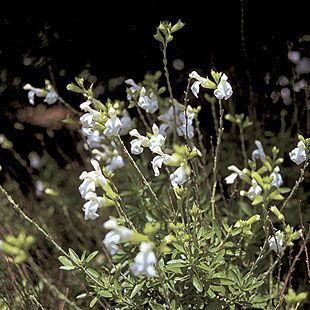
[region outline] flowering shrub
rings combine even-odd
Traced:
[[[48,240],[59,252],[60,269],[72,274],[68,283],[74,285],[73,274],[78,276],[85,289],[81,287],[76,302],[70,300],[63,294],[53,287],[62,300],[77,310],[84,301],[91,307],[122,309],[237,309],[280,309],[284,303],[292,310],[307,298],[307,294],[288,289],[291,276],[297,261],[307,250],[306,244],[309,238],[309,229],[301,224],[293,227],[287,219],[287,208],[303,180],[309,162],[310,140],[299,134],[296,148],[291,147],[289,169],[300,169],[300,174],[293,188],[288,188],[288,181],[282,176],[283,152],[275,145],[270,147],[258,140],[248,138],[249,150],[245,146],[245,131],[254,124],[247,116],[229,113],[229,105],[234,93],[228,74],[211,70],[209,76],[203,77],[195,71],[189,73],[187,85],[182,102],[174,97],[168,69],[167,48],[174,34],[185,25],[180,21],[173,25],[169,22],[161,22],[154,37],[162,45],[164,72],[167,87],[162,85],[161,72],[146,75],[142,82],[137,83],[131,79],[125,80],[127,101],[111,100],[103,102],[95,98],[91,85],[87,85],[83,78],[76,78],[76,82],[68,85],[69,90],[81,95],[79,123],[84,149],[89,153],[91,166],[80,174],[79,194],[85,203],[79,209],[85,220],[82,228],[88,231],[85,237],[82,230],[80,238],[96,238],[98,233],[102,235],[102,247],[89,254],[88,247],[80,253],[71,244],[68,251],[58,244],[45,229],[27,216],[12,199],[1,185],[1,190],[10,204]],[[31,256],[27,254],[34,241],[32,237],[23,233],[16,238],[9,235],[1,242],[0,249],[17,264],[27,262],[36,273],[37,267]],[[198,103],[203,94],[213,109],[216,137],[213,148],[207,149],[199,125],[199,115],[202,108]],[[229,141],[225,136],[224,120],[240,128],[241,151],[235,150],[235,157],[243,158],[236,163],[222,161],[222,150]],[[35,103],[34,97],[45,97],[44,101],[51,105],[60,98],[51,84],[46,82],[46,89],[38,89],[27,84],[24,89],[29,90],[28,97],[31,104]],[[286,256],[296,244],[299,250],[283,277],[281,267]],[[40,189],[52,196],[58,196],[52,189],[46,190],[42,183]]]

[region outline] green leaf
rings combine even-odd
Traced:
[[[264,280],[258,280],[260,281],[256,281],[251,285],[250,285],[245,288],[244,287],[244,291],[251,291],[259,287],[264,284]]]
[[[81,263],[80,262],[79,256],[77,254],[73,249],[69,248],[69,254],[71,259],[77,264]]]
[[[67,85],[67,90],[78,93],[83,93],[83,90],[79,87],[72,83],[71,83]]]
[[[142,289],[145,284],[145,281],[142,281],[142,282],[136,285],[133,289],[131,293],[130,298],[131,299],[135,296],[136,296],[137,293]]]
[[[184,23],[180,20],[172,27],[170,32],[172,33],[177,31],[184,27],[185,23]]]
[[[280,194],[278,190],[277,190],[273,191],[273,192],[269,194],[269,198],[275,200],[284,200],[284,197]]]
[[[87,257],[86,262],[89,263],[99,252],[100,251],[95,251],[93,252]]]
[[[72,265],[73,266],[61,266],[59,269],[68,271],[73,270],[76,268],[76,267]]]
[[[156,35],[154,35],[154,37],[155,39],[163,44],[164,44],[164,39],[160,32],[158,31]]]
[[[151,309],[154,310],[166,310],[166,308],[164,306],[153,301],[151,302],[150,303]]]
[[[256,171],[252,171],[251,173],[252,179],[253,177],[262,188],[263,189],[265,188],[264,183],[261,177]]]
[[[219,240],[220,238],[220,241],[222,237],[222,233],[221,228],[217,220],[216,219],[212,219],[212,228],[214,229],[215,233]]]
[[[99,273],[93,269],[92,268],[88,268],[85,270],[87,270],[89,274],[95,278],[98,278],[99,277]]]
[[[262,203],[263,201],[263,197],[261,196],[256,196],[252,202],[252,205],[256,205]]]
[[[198,292],[202,292],[203,291],[203,287],[199,279],[194,275],[192,281],[193,279],[193,284],[196,289]]]
[[[90,308],[93,308],[99,299],[98,297],[94,297],[91,301],[89,305]]]
[[[212,260],[212,265],[210,265],[214,267],[217,266],[222,260],[223,262],[223,258],[225,254],[225,250],[222,250],[217,254],[216,255],[213,261]]]
[[[58,259],[64,266],[73,266],[73,265],[72,261],[65,256],[59,256]]]

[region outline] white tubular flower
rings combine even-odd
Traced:
[[[156,177],[160,175],[160,173],[159,169],[161,168],[164,161],[164,157],[163,157],[160,155],[156,156],[155,156],[151,162],[154,172],[154,174]]]
[[[25,90],[29,90],[28,95],[28,99],[30,104],[34,105],[34,98],[35,96],[40,97],[44,97],[46,95],[46,91],[44,89],[36,88],[29,84],[25,84],[23,88]]]
[[[130,142],[131,146],[131,153],[135,155],[138,155],[142,153],[144,149],[142,148],[144,147],[148,147],[148,144],[149,140],[147,137],[140,135],[137,129],[133,129],[128,133],[132,136],[138,138],[136,139],[135,139]]]
[[[189,77],[198,80],[194,82],[191,87],[192,92],[194,95],[194,96],[198,98],[198,95],[200,90],[200,86],[203,82],[203,84],[207,83],[208,79],[206,78],[201,77],[196,71],[194,71],[190,73]]]
[[[257,184],[256,180],[252,179],[252,185],[246,195],[250,200],[254,200],[255,196],[260,195],[262,191],[262,188]]]
[[[84,181],[82,183],[79,187],[79,190],[83,199],[88,199],[89,195],[90,194],[94,192],[96,187],[100,186],[104,189],[107,185],[107,181],[102,172],[99,165],[98,161],[92,159],[91,162],[95,170],[90,172],[83,171],[79,178]]]
[[[227,74],[223,74],[221,77],[219,84],[217,85],[217,89],[214,90],[214,94],[216,98],[220,100],[223,99],[227,100],[232,96],[233,92],[231,85],[227,82],[228,77],[225,75]]]
[[[121,135],[127,135],[131,129],[132,127],[132,120],[127,110],[125,109],[123,109],[123,115],[120,120],[122,126],[119,133]]]
[[[171,185],[175,188],[176,186],[184,184],[188,179],[188,177],[183,166],[182,166],[178,168],[170,175],[170,179]]]
[[[298,165],[305,161],[307,159],[306,148],[306,147],[303,141],[299,141],[297,147],[298,148],[293,149],[289,154],[291,160]]]
[[[119,244],[121,240],[120,235],[116,232],[112,230],[113,231],[109,231],[105,236],[103,243],[107,250],[112,256],[116,254],[118,252],[119,248],[118,244]]]
[[[134,262],[130,266],[132,273],[136,276],[143,274],[149,277],[153,277],[157,274],[155,269],[154,266],[157,262],[157,259],[155,255],[154,251],[152,251],[152,244],[151,244],[147,242],[142,242],[140,245],[139,249],[140,251],[135,258]]]
[[[194,135],[194,128],[192,124],[193,123],[194,115],[195,115],[192,111],[192,110],[191,106],[188,106],[187,109],[186,114],[184,110],[184,112],[179,113],[179,120],[181,123],[181,125],[177,127],[177,134],[180,136],[187,136],[188,139],[192,139]]]
[[[257,147],[257,149],[252,152],[252,160],[255,161],[259,159],[262,161],[265,160],[266,156],[266,155],[263,148],[262,143],[260,141],[256,140],[255,143]]]
[[[110,117],[106,122],[105,124],[105,128],[103,132],[103,134],[109,137],[112,136],[117,136],[122,126],[120,119],[116,116],[116,112],[114,108],[112,107],[110,107],[108,113]]]
[[[84,147],[87,151],[89,148],[93,149],[100,148],[102,144],[102,142],[104,138],[100,133],[99,130],[95,130],[91,131],[91,134],[86,137],[86,142],[84,146]]]
[[[119,226],[115,218],[111,218],[103,224],[104,228],[111,231],[107,233],[104,240],[103,239],[103,243],[109,252],[112,256],[116,254],[116,253],[119,249],[118,245],[119,243],[124,241],[128,241],[131,239],[133,232],[132,230],[125,227],[123,227]]]
[[[123,158],[119,155],[116,155],[115,157],[114,155],[110,164],[106,166],[107,171],[113,171],[117,169],[121,168],[125,165],[124,164]]]
[[[156,124],[153,124],[152,128],[153,134],[151,138],[148,143],[148,146],[151,151],[154,152],[155,149],[161,148],[165,140],[165,137],[161,134],[159,133],[159,129]]]
[[[282,185],[283,181],[281,174],[279,173],[280,169],[279,166],[277,166],[273,169],[275,170],[271,173],[270,177],[274,178],[273,179],[270,184],[271,187],[275,187],[279,188]]]
[[[156,96],[152,91],[149,96],[146,95],[146,91],[144,87],[142,87],[140,91],[140,96],[138,101],[138,105],[148,113],[154,113],[158,108],[158,101]]]
[[[132,87],[129,88],[131,93],[136,93],[134,92],[139,91],[140,93],[141,87],[136,84],[132,79],[126,79],[128,80],[124,80],[126,81],[124,82]],[[131,100],[132,98],[131,94],[127,93],[127,100]]]
[[[269,241],[268,239],[269,244],[269,248],[274,251],[278,254],[282,255],[284,252],[286,246],[285,243],[285,237],[283,232],[281,231],[277,231],[275,234],[275,236],[269,237]]]
[[[98,218],[99,216],[99,214],[97,212],[98,208],[103,205],[104,205],[104,199],[103,197],[99,197],[94,193],[90,193],[88,194],[88,198],[89,200],[85,203],[83,207],[83,211],[85,212],[85,220],[94,220]]]
[[[228,170],[233,171],[233,173],[226,177],[225,180],[227,184],[233,184],[235,180],[239,175],[240,178],[243,174],[241,170],[235,166],[233,165],[229,166],[228,165]]]

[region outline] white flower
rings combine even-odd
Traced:
[[[252,185],[246,195],[250,200],[253,200],[255,197],[256,196],[261,194],[262,190],[262,188],[257,184],[256,180],[252,179]]]
[[[131,239],[133,232],[132,230],[125,227],[123,227],[119,226],[115,218],[111,218],[103,224],[104,228],[111,231],[107,233],[103,242],[109,252],[112,256],[115,255],[119,248],[118,245],[119,243],[124,241],[128,241]]]
[[[85,220],[94,220],[98,218],[99,216],[99,214],[97,212],[98,208],[103,205],[104,205],[104,199],[103,197],[99,197],[94,193],[89,193],[88,198],[89,200],[85,203],[83,207],[83,211],[85,212]]]
[[[235,166],[233,165],[229,166],[228,165],[228,170],[233,171],[233,173],[226,177],[225,180],[227,184],[233,184],[235,180],[239,175],[240,178],[243,174],[242,171]]]
[[[283,232],[281,231],[277,231],[275,234],[275,236],[269,237],[269,241],[268,239],[270,250],[272,250],[279,254],[283,254],[284,251],[286,246],[285,243],[285,237]]]
[[[194,129],[193,125],[192,125],[195,114],[192,111],[192,110],[191,106],[187,106],[187,110],[185,114],[185,111],[179,113],[179,120],[181,123],[181,125],[177,127],[177,134],[180,136],[187,136],[188,139],[192,139],[194,135]]]
[[[23,88],[25,90],[29,90],[28,95],[28,99],[30,104],[34,105],[34,98],[35,96],[40,97],[44,97],[46,95],[46,91],[44,89],[36,88],[29,84],[25,84]]]
[[[103,242],[104,245],[110,254],[111,255],[113,256],[114,255],[118,252],[119,248],[118,244],[120,243],[121,239],[120,235],[116,232],[112,230],[113,231],[110,231],[106,234],[104,239]]]
[[[159,170],[162,166],[163,163],[166,164],[166,165],[171,163],[172,161],[172,156],[164,153],[162,151],[160,148],[156,148],[158,149],[154,149],[154,153],[160,154],[159,155],[155,156],[151,162],[154,172],[155,177],[160,175],[160,171]]]
[[[119,155],[116,155],[115,157],[114,155],[110,164],[106,166],[107,171],[113,171],[117,169],[121,168],[125,165],[124,164],[123,158]]]
[[[297,146],[298,147],[294,149],[289,153],[290,159],[298,165],[305,161],[307,159],[306,148],[306,147],[303,141],[299,141]]]
[[[156,96],[152,91],[149,96],[146,95],[146,91],[144,87],[142,87],[140,91],[140,96],[138,101],[138,105],[148,113],[154,113],[158,108],[158,101]]]
[[[289,51],[288,54],[288,59],[292,62],[296,64],[297,64],[300,59],[300,52],[296,51]]]
[[[135,139],[130,142],[131,146],[131,153],[135,155],[138,155],[142,153],[143,151],[143,147],[148,147],[148,144],[149,140],[147,137],[140,135],[137,129],[133,129],[128,133],[132,136],[138,138],[136,139]]]
[[[157,148],[161,148],[165,140],[165,138],[161,133],[160,135],[159,130],[156,124],[153,124],[152,128],[153,134],[151,138],[148,143],[148,146],[151,151],[154,152]]]
[[[184,184],[188,179],[188,177],[183,166],[182,166],[178,168],[170,175],[170,181],[173,187]]]
[[[120,119],[116,116],[116,112],[114,108],[110,107],[108,113],[110,117],[106,122],[105,124],[105,128],[103,132],[103,134],[109,137],[110,136],[117,136],[122,126]]]
[[[155,254],[152,250],[152,246],[150,243],[146,242],[142,242],[140,245],[139,249],[140,251],[135,258],[133,263],[130,266],[132,273],[136,276],[143,274],[147,275],[148,277],[152,277],[156,276],[156,271],[154,267],[157,261]]]
[[[266,155],[263,148],[262,143],[260,141],[256,140],[255,143],[258,148],[252,152],[252,160],[255,161],[259,159],[262,161],[265,160],[266,156]]]
[[[99,130],[93,130],[95,131],[91,131],[90,135],[87,135],[86,139],[86,143],[84,146],[84,147],[87,151],[90,147],[92,149],[99,148],[100,148],[102,144],[102,142],[104,138],[100,133]]]
[[[132,120],[127,110],[125,109],[123,109],[123,115],[120,120],[122,126],[119,133],[121,135],[127,135],[131,129],[132,127]]]
[[[88,199],[89,194],[94,192],[96,187],[101,186],[99,187],[105,188],[107,184],[107,181],[102,172],[99,165],[98,161],[92,159],[91,162],[95,170],[90,172],[83,171],[79,178],[84,181],[82,183],[79,187],[79,190],[83,199]]]
[[[227,82],[228,77],[225,75],[227,74],[223,74],[221,77],[219,84],[217,85],[217,89],[214,90],[214,94],[216,98],[220,100],[223,99],[227,100],[232,96],[233,92],[231,85]]]
[[[192,78],[196,79],[198,81],[196,81],[192,84],[191,89],[194,95],[194,96],[198,98],[199,90],[200,90],[200,86],[203,82],[203,84],[207,83],[208,79],[206,78],[201,77],[196,71],[194,71],[190,73],[189,77]]]
[[[44,100],[44,102],[46,102],[50,105],[55,103],[55,101],[56,103],[59,97],[58,95],[55,91],[51,91],[49,92],[48,92]]]
[[[271,187],[277,187],[277,188],[281,186],[283,182],[283,180],[281,174],[279,173],[280,169],[279,166],[277,166],[273,169],[275,170],[271,173],[270,177],[274,178],[273,179],[270,184]]]
[[[135,93],[136,91],[140,91],[141,89],[141,87],[136,84],[132,79],[129,79],[125,80],[125,83],[131,86],[130,89],[129,87],[131,93]],[[127,100],[131,100],[132,98],[131,94],[129,93],[127,93]]]

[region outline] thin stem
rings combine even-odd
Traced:
[[[174,124],[175,128],[176,126],[176,120],[177,118],[176,113],[176,109],[174,104],[173,95],[172,89],[170,81],[170,77],[167,65],[168,65],[167,54],[167,43],[163,43],[163,60],[165,75],[166,78],[169,95],[170,100],[173,108]],[[173,133],[173,143],[175,143],[176,137],[176,130],[174,130]]]
[[[117,139],[119,143],[122,147],[122,149],[125,154],[137,172],[141,179],[143,184],[146,186],[152,197],[157,206],[159,202],[159,201],[155,193],[139,168],[132,157],[128,151],[121,138],[119,137],[121,136],[117,136]]]
[[[300,174],[299,178],[296,182],[295,185],[291,191],[289,195],[284,202],[280,209],[280,212],[285,208],[289,201],[295,193],[299,187],[304,178],[304,174],[307,167],[309,163],[308,160],[304,163],[304,164],[303,168],[300,170]]]
[[[217,136],[217,144],[215,150],[214,160],[213,169],[213,184],[211,200],[212,216],[213,219],[215,219],[215,199],[217,183],[217,164],[218,164],[220,148],[223,131],[223,113],[222,102],[220,99],[219,101],[220,117],[219,124],[219,128]]]
[[[69,255],[61,246],[57,244],[49,234],[40,226],[32,219],[25,214],[20,208],[18,205],[2,186],[0,184],[0,190],[4,196],[8,199],[9,203],[12,205],[13,209],[19,213],[22,217],[36,228],[50,243],[52,243],[55,248],[65,256],[72,262],[72,264],[76,266],[86,274],[91,280],[93,282],[100,287],[102,287],[102,284],[95,279],[86,269],[84,266],[80,266],[78,265],[73,261],[71,259]]]
[[[245,168],[247,165],[247,157],[245,145],[244,129],[242,125],[243,124],[239,124],[240,133],[240,137],[242,152],[243,162]]]

